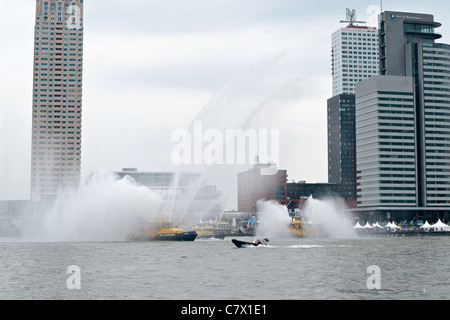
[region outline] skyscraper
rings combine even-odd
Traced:
[[[60,192],[73,190],[79,187],[81,166],[82,92],[83,53],[83,0],[36,0],[34,61],[33,66],[33,85],[31,179],[31,196],[33,200],[54,198]]]
[[[355,12],[347,9],[347,17],[350,21],[341,21],[350,23],[345,27],[341,28],[332,34],[332,70],[333,96],[327,102],[328,128],[328,182],[340,184],[341,196],[347,200],[356,200],[356,151],[355,128],[355,84],[379,73],[378,38],[377,28],[357,25]]]
[[[358,207],[386,206],[417,206],[416,188],[417,182],[416,174],[415,139],[413,80],[411,77],[388,76],[376,76],[357,85],[356,103],[357,183],[357,200]]]
[[[347,200],[356,200],[356,151],[355,128],[355,94],[339,94],[327,100],[328,124],[328,182],[341,185],[341,196]]]
[[[386,11],[381,14],[379,23],[380,25],[380,75],[408,76],[411,71],[411,56],[404,50],[408,43],[419,43],[424,42],[433,43],[442,36],[434,30],[442,25],[434,21],[433,15],[425,14],[397,12]]]
[[[376,27],[358,26],[351,24],[346,27],[341,28],[332,34],[332,70],[333,96],[340,94],[354,94],[355,84],[363,80],[379,74],[379,55],[378,32]]]
[[[358,206],[364,207],[377,206],[403,207],[408,206],[414,207],[417,213],[423,216],[428,212],[441,212],[450,213],[450,82],[450,45],[434,43],[442,36],[434,30],[442,24],[434,21],[433,15],[396,12],[383,12],[380,16],[380,76],[357,85],[356,96]]]

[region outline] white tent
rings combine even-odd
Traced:
[[[424,224],[419,228],[426,230],[424,231],[428,231],[431,227],[431,226],[428,222],[427,220],[425,223],[426,224]]]
[[[391,229],[402,229],[400,227],[395,224],[395,223],[394,221],[391,225]]]
[[[358,229],[363,228],[359,223],[358,221],[354,227],[354,228]]]
[[[373,228],[367,221],[365,225],[363,228]]]
[[[439,219],[438,222],[430,226],[432,227],[434,231],[450,231],[450,226],[449,226],[445,224]]]
[[[381,225],[380,226],[378,222],[376,222],[373,226],[373,228],[382,228]]]
[[[386,228],[390,228],[391,230],[396,229],[402,229],[394,223],[389,222],[385,227]]]

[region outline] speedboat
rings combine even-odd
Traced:
[[[266,245],[269,241],[270,240],[266,238],[262,240],[255,240],[252,242],[248,242],[236,239],[232,239],[231,241],[238,247],[240,248],[242,247],[257,246]]]

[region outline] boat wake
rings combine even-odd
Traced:
[[[252,246],[246,246],[246,248],[260,248],[279,249],[285,249],[283,248],[290,249],[306,249],[321,248],[324,246],[320,245],[274,245],[264,244],[266,245]]]
[[[320,245],[292,245],[290,246],[286,246],[289,248],[297,248],[304,249],[317,248],[321,248],[324,246]]]

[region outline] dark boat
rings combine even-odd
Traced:
[[[213,238],[218,239],[224,239],[226,235],[224,231],[219,229],[217,231],[212,225],[208,224],[201,224],[193,227],[193,232],[194,230],[197,234],[197,239],[209,239]]]
[[[194,231],[186,231],[188,232],[172,233],[168,233],[158,234],[153,236],[141,235],[135,235],[128,237],[128,240],[139,241],[193,241],[197,238],[197,233]]]
[[[258,246],[265,245],[265,244],[270,241],[267,238],[263,240],[256,240],[253,242],[248,242],[235,239],[230,240],[238,247],[241,248],[241,247]]]
[[[226,233],[218,233],[206,234],[202,234],[197,232],[198,234],[197,239],[224,239],[226,235],[224,234]]]

